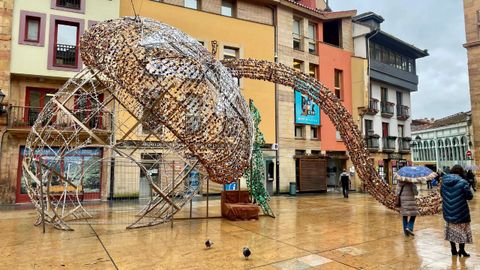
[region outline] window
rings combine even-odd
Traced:
[[[52,99],[55,94],[56,90],[54,89],[31,88],[27,88],[25,99],[25,103],[26,105],[25,109],[25,113],[23,121],[25,126],[33,126],[44,106]]]
[[[301,72],[302,72],[303,68],[303,61],[298,60],[294,59],[293,64],[293,68],[298,71]]]
[[[382,123],[382,137],[386,138],[387,137],[389,136],[389,123],[383,122]]]
[[[308,33],[309,45],[308,47],[309,53],[314,54],[318,53],[317,52],[316,46],[317,38],[317,25],[314,23],[309,23],[308,28]]]
[[[317,150],[311,150],[311,155],[321,155],[321,151]]]
[[[302,35],[302,28],[301,19],[298,18],[294,18],[293,21],[293,30],[292,28],[293,34],[293,49],[298,50],[303,50],[302,45],[301,39]]]
[[[57,21],[55,24],[55,31],[54,54],[54,66],[72,67],[76,68],[78,65],[78,47],[79,27],[79,23],[74,23],[62,21]]]
[[[323,42],[332,45],[339,47],[341,47],[341,20],[335,20],[331,21],[325,22],[323,24]]]
[[[85,13],[85,4],[86,0],[51,0],[51,8],[54,9],[62,10],[72,12],[81,13]]]
[[[184,6],[188,8],[195,9],[199,9],[199,3],[200,5],[199,0],[185,0],[184,2]]]
[[[56,6],[65,8],[74,9],[80,9],[81,5],[80,4],[81,0],[56,0]]]
[[[40,26],[40,19],[39,17],[27,16],[26,19],[26,27],[24,40],[32,42],[38,42],[39,40]]]
[[[300,125],[296,125],[295,128],[295,138],[304,138],[304,126]]]
[[[221,11],[221,15],[232,17],[234,17],[234,10],[235,6],[233,1],[229,0],[222,0]]]
[[[309,64],[309,76],[316,79],[318,78],[318,65],[313,64]]]
[[[102,114],[98,111],[102,105],[103,101],[103,94],[97,95],[87,95],[83,92],[81,95],[75,96],[74,101],[74,113],[77,118],[86,126],[92,129],[103,129]]]
[[[19,38],[18,42],[23,45],[44,46],[45,26],[45,21],[46,15],[41,13],[31,12],[22,10],[20,13],[20,19]]]
[[[295,155],[297,155],[302,156],[306,154],[306,151],[304,150],[300,150],[296,149],[295,151]]]
[[[388,102],[388,89],[384,87],[381,87],[381,102],[384,103]]]
[[[402,125],[398,125],[398,137],[403,138],[404,136],[404,126]]]
[[[319,127],[317,126],[311,126],[311,139],[319,139]]]
[[[369,49],[370,51],[370,55],[372,59],[383,63],[404,71],[410,72],[414,72],[414,59],[410,58],[390,49],[383,46],[379,44],[372,43]]]
[[[336,95],[338,99],[343,99],[343,72],[344,71],[335,69],[334,71],[335,75],[335,95]]]
[[[368,137],[372,135],[374,135],[373,122],[374,121],[365,119],[365,136]]]
[[[227,60],[230,59],[238,59],[239,57],[239,50],[238,48],[230,47],[225,46],[224,48],[223,55],[223,59]],[[240,81],[238,78],[234,77],[235,81],[236,81],[238,86],[240,86]]]

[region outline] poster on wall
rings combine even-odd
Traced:
[[[304,95],[297,91],[295,91],[295,123],[297,124],[320,125],[320,110],[319,106],[314,103],[313,104],[313,100]]]

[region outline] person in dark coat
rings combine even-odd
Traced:
[[[457,255],[467,257],[471,256],[465,251],[465,243],[472,243],[473,241],[470,224],[471,220],[470,216],[469,207],[467,201],[472,199],[473,195],[466,180],[462,178],[464,171],[460,165],[456,165],[451,168],[450,174],[444,175],[441,188],[443,216],[446,223],[445,230],[445,240],[450,241],[452,255]],[[456,247],[456,243],[459,243],[459,248],[458,253]]]
[[[397,193],[400,197],[400,203],[401,201],[400,209],[400,213],[403,218],[403,228],[405,236],[414,236],[413,230],[415,221],[418,214],[418,209],[416,203],[415,196],[418,195],[418,191],[416,185],[410,182],[399,181],[397,188]]]
[[[343,169],[343,171],[340,176],[340,181],[342,186],[342,190],[344,197],[344,198],[348,198],[348,194],[350,182],[349,174],[347,173],[346,169]]]
[[[475,180],[475,176],[472,171],[473,170],[468,170],[468,172],[466,174],[465,178],[469,184],[469,188],[471,187],[475,192],[476,190]]]

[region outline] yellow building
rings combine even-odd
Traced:
[[[161,2],[135,0],[133,4],[137,13],[141,16],[159,21],[180,29],[200,42],[210,51],[212,51],[211,41],[217,41],[217,56],[219,60],[229,58],[250,58],[274,61],[275,39],[272,14],[272,10],[263,5],[258,5],[250,1],[222,1],[218,0],[206,1],[166,1]],[[271,149],[275,141],[275,87],[273,83],[246,79],[240,79],[239,84],[246,101],[253,100],[260,113],[262,120],[260,128],[265,137],[266,143],[264,154],[268,170],[266,182],[268,188],[272,191],[273,185],[275,157],[275,152]],[[132,178],[138,178],[140,174],[139,168],[133,168],[126,173],[115,173],[116,186],[115,193],[128,193],[132,185],[140,187],[140,194],[142,184],[131,184]],[[135,16],[134,9],[130,0],[120,0],[120,16]],[[129,136],[125,144],[129,144],[128,140],[137,141],[143,141],[148,134],[143,134],[141,124],[134,135]],[[150,149],[146,148],[135,152],[135,159],[143,161],[149,154]],[[119,113],[118,122],[128,121],[131,126],[137,122],[131,119],[128,113]],[[220,191],[222,187],[218,185],[212,184],[209,189],[215,193]],[[172,157],[165,156],[161,159],[167,164],[174,161]],[[155,139],[150,139],[150,148],[154,143]],[[117,167],[115,171],[119,172],[123,170]]]
[[[26,138],[41,109],[55,93],[67,80],[84,67],[79,56],[79,38],[83,32],[96,22],[118,17],[120,4],[118,0],[105,1],[85,0],[16,0],[11,2],[13,6],[11,22],[10,58],[9,67],[10,75],[2,91],[6,95],[5,101],[8,105],[6,122],[3,127],[1,146],[1,165],[0,184],[2,188],[0,196],[0,203],[27,202],[28,198],[25,191],[21,186],[21,170],[19,166],[22,159]],[[96,198],[100,198],[100,190],[93,190],[89,196]],[[94,156],[102,155],[102,151],[94,150],[90,153]],[[99,184],[104,185],[103,180]]]

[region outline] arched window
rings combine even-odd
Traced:
[[[438,144],[439,156],[439,160],[441,161],[445,160],[445,154],[443,142],[442,140],[438,140],[437,142]]]
[[[425,160],[430,160],[430,153],[429,148],[428,141],[424,141],[423,143],[425,151]]]
[[[452,141],[454,152],[454,160],[457,161],[463,160],[461,154],[461,146],[460,146],[458,138],[454,137]]]
[[[449,138],[448,137],[445,141],[445,150],[446,150],[445,154],[446,158],[445,160],[450,160],[448,161],[452,160],[452,154],[451,147],[451,143]]]
[[[466,152],[468,149],[468,145],[467,138],[464,136],[462,136],[460,140],[461,146],[461,155],[463,160],[466,160]]]
[[[430,160],[436,160],[436,153],[437,149],[436,148],[435,143],[432,139],[432,141],[430,141],[430,147],[432,155],[432,159]]]

